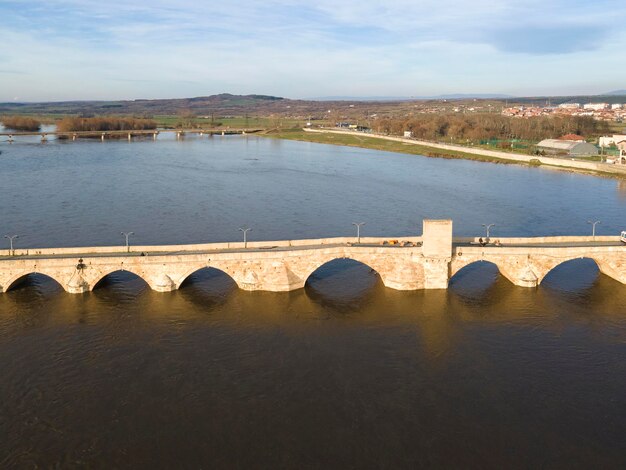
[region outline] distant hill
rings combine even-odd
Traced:
[[[501,94],[445,94],[431,97],[425,97],[422,99],[452,99],[456,100],[471,99],[511,99],[515,97],[511,95]]]
[[[424,96],[350,96],[332,96],[311,98],[311,100],[318,101],[400,101],[423,100],[444,100],[442,99],[453,100],[480,99],[510,99],[514,96],[502,94],[442,94],[444,95]]]
[[[428,112],[451,112],[455,107],[466,106],[487,110],[500,103],[503,107],[506,101],[511,105],[519,104],[544,106],[570,102],[584,103],[601,101],[611,103],[626,103],[626,90],[618,90],[609,95],[542,97],[512,97],[501,94],[447,94],[435,96],[407,97],[378,96],[370,97],[358,97],[338,96],[306,100],[254,94],[246,95],[235,95],[227,93],[189,98],[173,99],[146,99],[107,101],[76,101],[29,103],[18,103],[14,102],[0,103],[0,114],[13,115],[44,114],[92,116],[121,115],[143,117],[151,117],[160,115],[231,116],[287,116],[302,119],[321,119],[330,115],[348,116],[358,119],[368,114],[376,114],[380,116],[404,115],[415,111],[415,108],[422,108]]]
[[[40,114],[81,115],[85,117],[104,115],[131,115],[141,117],[148,117],[160,115],[192,114],[198,116],[242,116],[247,114],[261,116],[295,116],[306,119],[311,116],[320,118],[327,115],[330,109],[347,114],[361,116],[367,113],[387,114],[406,113],[408,109],[413,109],[416,102],[420,101],[423,106],[441,106],[442,99],[453,100],[453,96],[467,96],[465,95],[450,95],[446,98],[366,97],[362,98],[338,97],[328,97],[321,100],[305,100],[255,94],[247,95],[237,95],[223,93],[214,95],[179,99],[145,99],[110,101],[75,101],[36,103],[0,103],[0,114]]]
[[[177,114],[183,112],[188,112],[198,115],[217,113],[222,114],[241,114],[259,111],[271,113],[280,112],[287,106],[283,102],[294,102],[281,97],[262,95],[235,95],[224,93],[216,95],[190,98],[174,99],[160,99],[150,100],[146,99],[111,101],[77,101],[30,103],[0,103],[0,113],[80,114],[85,116],[94,115],[121,114],[147,115],[168,114]]]
[[[605,93],[601,96],[626,96],[626,89],[624,90],[617,90]]]
[[[415,97],[397,96],[327,96],[323,97],[317,97],[309,98],[309,100],[314,101],[355,101],[362,102],[385,101],[407,101],[416,99]]]

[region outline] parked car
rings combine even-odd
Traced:
[[[620,238],[621,242],[626,243],[626,231],[622,231],[621,234]]]

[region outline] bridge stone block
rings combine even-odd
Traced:
[[[252,269],[246,269],[241,277],[237,276],[235,279],[240,288],[246,290],[261,290],[260,282],[259,281],[259,277],[256,272]]]
[[[450,276],[450,264],[452,257],[452,245],[453,225],[452,220],[423,220],[423,251],[424,289],[447,289]]]
[[[446,289],[448,286],[450,275],[450,258],[424,258],[424,289]]]
[[[164,273],[159,274],[150,284],[151,288],[156,291],[161,292],[169,292],[177,289],[176,285],[168,275]]]
[[[452,220],[423,220],[423,256],[430,258],[439,258],[450,259],[452,256],[452,244],[453,224]]]
[[[89,284],[84,278],[80,272],[72,276],[65,287],[65,290],[69,293],[76,294],[80,294],[90,291]]]
[[[390,260],[386,263],[388,268],[383,270],[379,273],[385,286],[397,290],[416,290],[425,288],[425,275],[424,268],[421,262],[415,261],[410,258],[394,262]]]

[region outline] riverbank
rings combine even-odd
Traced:
[[[595,162],[574,160],[563,158],[540,156],[535,156],[479,149],[447,144],[442,144],[405,138],[331,129],[294,129],[277,131],[265,134],[266,136],[274,138],[365,148],[377,150],[417,155],[437,158],[462,159],[491,163],[510,164],[519,164],[527,166],[534,166],[606,177],[626,179],[626,168]]]

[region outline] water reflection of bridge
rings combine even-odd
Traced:
[[[406,237],[403,243],[389,243],[383,238],[361,238],[360,244],[353,238],[340,238],[267,242],[227,243],[169,246],[140,246],[127,251],[125,247],[97,247],[17,250],[11,254],[7,249],[0,258],[0,290],[6,291],[30,274],[37,273],[54,278],[67,292],[80,293],[92,290],[102,279],[117,271],[128,271],[144,279],[152,289],[163,292],[178,289],[186,279],[197,271],[208,267],[218,269],[229,275],[244,290],[289,291],[302,288],[311,274],[325,264],[337,259],[351,259],[367,265],[377,272],[385,286],[399,290],[446,289],[451,277],[469,265],[486,261],[495,264],[502,275],[517,286],[536,287],[552,269],[572,259],[587,258],[594,260],[602,273],[626,285],[626,245],[621,244],[618,237],[570,237],[502,238],[496,242],[482,247],[474,238],[452,238],[452,220],[426,220],[422,237]]]
[[[187,135],[207,136],[218,135],[243,135],[257,133],[263,129],[252,128],[248,129],[212,128],[207,129],[157,129],[135,130],[84,131],[43,131],[21,132],[0,132],[0,137],[6,137],[8,142],[13,142],[17,137],[40,136],[42,142],[47,141],[49,137],[55,137],[61,139],[75,140],[79,138],[102,139],[100,140],[126,138],[130,140],[137,137],[148,137],[156,140],[159,134],[164,133],[175,133],[177,140]]]

